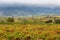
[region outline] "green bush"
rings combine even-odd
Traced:
[[[56,24],[60,24],[60,20],[59,19],[55,19],[57,20],[54,20]]]
[[[52,23],[54,21],[50,20],[46,20],[48,21],[45,21],[45,23]]]
[[[10,18],[9,19],[8,17],[7,22],[14,22],[14,18],[12,17]]]

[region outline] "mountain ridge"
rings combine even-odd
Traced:
[[[36,15],[49,14],[55,14],[60,15],[60,7],[56,6],[58,7],[54,6],[33,6],[21,5],[12,5],[14,6],[10,6],[0,7],[0,15],[5,16],[26,16],[33,15],[31,16]]]

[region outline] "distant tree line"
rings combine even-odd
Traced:
[[[60,24],[60,19],[55,19],[51,20],[51,19],[45,21],[39,20],[41,19],[37,19],[31,18],[33,19],[27,19],[23,18],[23,20],[21,17],[17,23],[24,24],[36,24],[47,23],[51,23]],[[1,20],[0,23],[11,23],[15,23],[15,19],[12,17],[10,17],[5,20]],[[17,18],[17,20],[18,20],[18,19]],[[6,21],[7,22],[5,22],[5,21]]]

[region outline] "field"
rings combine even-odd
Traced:
[[[60,17],[42,17],[44,18],[40,17],[42,18],[38,17],[33,17],[27,18],[29,17],[25,18],[15,18],[11,17],[7,18],[3,17],[4,18],[0,18],[0,40],[60,40]]]
[[[29,24],[23,25],[17,24],[11,25],[10,23],[9,25],[5,24],[0,24],[0,40],[60,40],[60,24],[39,24],[41,25],[35,24],[36,25],[32,24],[31,25]]]

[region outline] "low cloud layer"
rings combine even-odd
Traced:
[[[25,4],[33,4],[44,5],[60,5],[60,0],[0,0],[0,4],[4,3],[3,4],[5,3],[8,4],[20,3]]]

